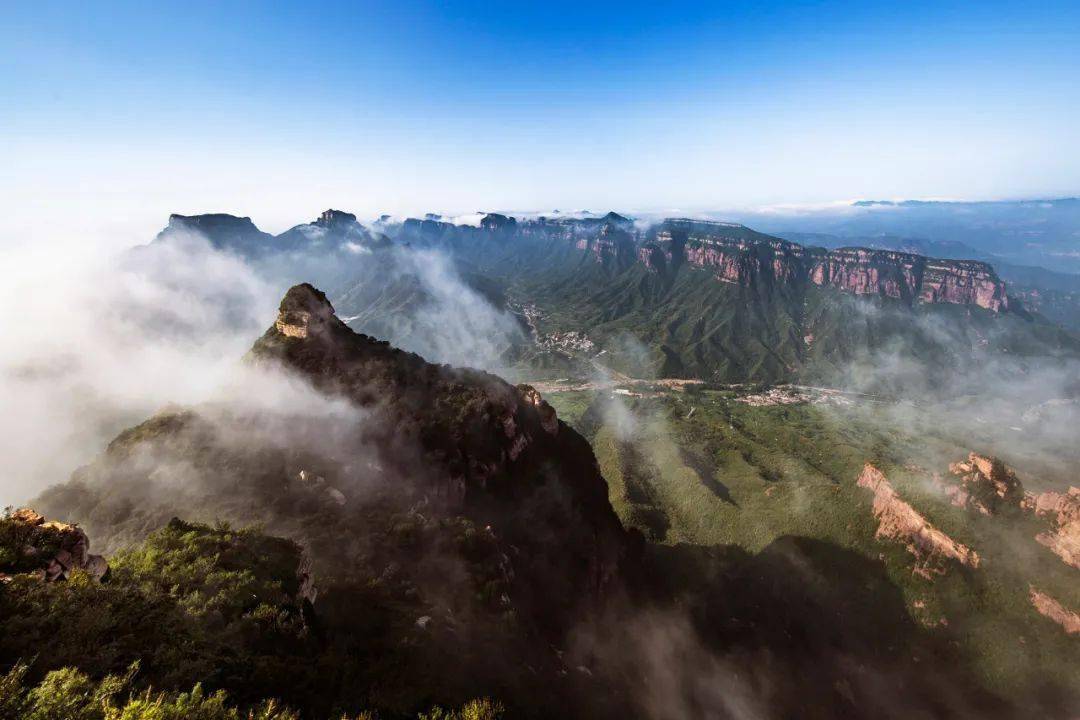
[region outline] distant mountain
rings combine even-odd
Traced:
[[[777,236],[787,240],[807,246],[816,246],[831,249],[846,247],[861,247],[897,251],[943,259],[976,260],[993,263],[993,256],[961,242],[949,241],[939,241],[885,234],[873,236],[845,236],[827,233],[805,232],[778,232]]]
[[[991,264],[1003,280],[1009,283],[1010,291],[1021,300],[1025,308],[1038,313],[1055,323],[1075,331],[1080,331],[1080,274],[1060,272],[1033,265],[1018,265],[960,242],[926,240],[892,235],[864,236],[843,236],[825,233],[786,232],[778,234],[783,238],[806,245],[816,245],[832,249],[854,245],[871,248],[893,250],[949,259],[975,259]]]
[[[258,229],[249,217],[239,217],[226,214],[206,214],[191,216],[171,214],[167,227],[158,234],[157,240],[160,241],[176,234],[189,233],[196,233],[206,238],[215,248],[232,250],[245,255],[254,255],[276,249],[273,244],[273,236]]]
[[[532,319],[540,336],[555,338],[570,332],[585,333],[606,365],[631,374],[705,378],[727,382],[774,381],[796,378],[818,382],[845,383],[880,379],[871,369],[891,357],[923,369],[908,380],[941,386],[950,370],[1004,354],[1037,356],[1080,352],[1080,340],[1025,311],[1021,304],[1011,300],[1006,287],[991,266],[979,261],[934,259],[910,253],[858,248],[825,249],[802,246],[732,223],[671,219],[641,231],[628,224],[541,219],[519,223],[512,231],[492,232],[481,228],[413,224],[407,236],[410,244],[444,248],[506,286],[509,297],[533,307]]]
[[[773,233],[822,233],[847,237],[895,236],[909,238],[923,238],[938,244],[963,245],[974,249],[976,258],[988,255],[1013,264],[1039,266],[1050,270],[1080,273],[1080,198],[1062,198],[1041,200],[971,202],[863,200],[842,208],[804,212],[741,213],[738,218]]]
[[[642,229],[622,215],[520,219],[490,213],[476,225],[456,225],[434,217],[380,223],[378,234],[363,229],[350,214],[330,210],[317,221],[261,241],[276,252],[258,252],[255,261],[296,279],[301,272],[325,285],[352,327],[439,358],[441,350],[418,340],[432,337],[433,325],[448,321],[433,310],[452,302],[451,319],[470,317],[481,304],[503,314],[518,307],[520,321],[498,323],[489,352],[536,368],[588,367],[593,353],[605,353],[604,365],[632,374],[699,378],[728,382],[801,380],[842,384],[880,381],[871,369],[891,357],[923,369],[907,379],[941,389],[950,370],[1000,356],[1028,357],[1080,353],[1080,340],[1024,308],[989,263],[981,260],[931,257],[910,250],[943,250],[954,256],[968,254],[965,245],[879,236],[861,247],[843,247],[838,236],[799,234],[810,246],[758,232],[741,224],[673,218]],[[230,223],[188,220],[192,227],[208,227],[215,245],[250,254],[253,235],[243,218]],[[536,341],[578,332],[593,349],[589,353],[548,347],[529,349],[524,341],[527,315]],[[429,278],[428,265],[446,261],[448,270]],[[457,283],[451,293],[437,289],[448,275]]]

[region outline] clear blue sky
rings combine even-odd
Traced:
[[[274,231],[332,206],[363,213],[545,208],[712,209],[779,203],[815,203],[862,197],[1010,197],[1080,193],[1080,2],[989,2],[569,3],[148,3],[22,2],[5,4],[0,31],[0,194],[8,224],[0,233],[25,232],[43,217],[63,213],[72,225],[144,236],[164,223],[167,212],[227,211],[247,215]]]

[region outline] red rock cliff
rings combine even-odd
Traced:
[[[860,248],[843,248],[832,250],[809,248],[756,232],[739,224],[686,220],[667,220],[658,227],[653,238],[639,250],[639,258],[650,270],[659,271],[665,266],[685,261],[694,266],[710,269],[719,281],[747,286],[760,282],[798,283],[807,282],[859,295],[876,295],[898,299],[910,303],[945,303],[980,306],[998,313],[1009,308],[1005,285],[989,265],[976,261],[933,259],[910,253]]]

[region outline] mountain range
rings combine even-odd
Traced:
[[[781,239],[734,223],[677,218],[644,225],[620,215],[516,219],[502,214],[483,215],[478,225],[458,225],[432,217],[393,222],[385,218],[366,228],[351,214],[330,210],[275,237],[260,232],[249,219],[226,216],[174,216],[161,236],[191,230],[206,236],[214,246],[237,252],[293,281],[308,276],[324,287],[351,326],[439,359],[439,352],[421,341],[434,335],[424,308],[432,306],[432,288],[418,279],[439,258],[448,262],[454,275],[497,313],[513,312],[519,320],[493,333],[503,366],[525,366],[524,375],[535,377],[537,367],[559,374],[586,372],[597,353],[605,353],[605,367],[638,377],[685,377],[721,382],[813,382],[895,393],[901,382],[873,371],[886,364],[912,366],[903,383],[918,375],[921,392],[961,387],[954,370],[1014,358],[1076,357],[1080,350],[1080,338],[1027,305],[1069,317],[1065,290],[1026,290],[1021,301],[986,260],[930,257],[909,250],[943,247],[887,242],[875,247],[823,247]],[[591,351],[573,350],[561,338],[581,335]]]
[[[329,210],[276,236],[232,215],[174,216],[152,244],[131,250],[133,258],[165,248],[226,255],[265,284],[286,286],[272,322],[238,363],[234,380],[201,403],[167,406],[123,431],[71,476],[0,519],[0,712],[18,717],[61,702],[91,718],[119,716],[141,702],[212,720],[368,717],[485,718],[501,717],[1072,717],[1080,703],[1076,682],[1080,492],[1074,487],[1080,338],[1027,305],[987,259],[967,258],[965,246],[879,237],[849,247],[830,235],[768,235],[737,223],[679,217],[644,223],[619,214],[517,218],[493,212],[461,225],[433,216],[362,224],[351,213]],[[170,308],[169,322],[185,327],[184,308]]]

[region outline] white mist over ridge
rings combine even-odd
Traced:
[[[326,270],[333,258],[308,258],[291,270],[289,262],[254,264],[213,246],[197,232],[174,232],[166,239],[133,248],[102,252],[97,249],[116,240],[80,243],[59,238],[2,249],[2,266],[19,270],[4,280],[0,300],[8,310],[0,318],[0,331],[5,339],[0,354],[0,392],[6,409],[0,422],[0,450],[8,468],[0,487],[0,506],[20,503],[49,485],[66,480],[74,469],[92,459],[119,432],[171,404],[191,405],[210,401],[247,402],[256,397],[293,408],[324,403],[304,386],[242,366],[241,358],[274,319],[280,298],[287,286],[316,278],[306,276]],[[419,287],[424,301],[397,321],[391,339],[433,361],[494,369],[508,344],[523,336],[516,319],[463,282],[452,263],[441,252],[396,249],[395,273]],[[349,252],[356,264],[370,262],[370,249],[357,246],[362,252]]]
[[[0,392],[6,405],[0,425],[0,452],[6,460],[5,478],[0,486],[0,505],[19,503],[49,484],[66,480],[75,468],[93,458],[118,431],[142,420],[169,403],[200,403],[256,380],[241,377],[240,358],[273,319],[280,291],[237,258],[214,249],[198,235],[187,235],[168,242],[105,255],[88,246],[53,254],[46,245],[4,252],[4,266],[19,269],[4,281],[1,300],[8,309],[0,318],[0,331],[6,339],[0,351]]]

